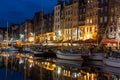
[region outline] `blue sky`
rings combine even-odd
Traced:
[[[45,13],[49,13],[53,11],[53,8],[54,6],[57,2],[57,0],[1,0],[0,3],[0,27],[5,27],[8,20],[9,25],[13,23],[18,24],[24,22],[24,20],[28,19],[32,19],[34,15],[34,13],[40,11],[42,7],[43,8],[44,8]]]

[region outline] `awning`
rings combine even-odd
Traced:
[[[97,40],[95,39],[88,39],[84,41],[86,42],[84,43],[97,43]]]
[[[54,40],[53,43],[62,43],[62,40]]]
[[[102,39],[101,43],[105,44],[108,43],[117,43],[119,41],[120,43],[120,40],[114,39]]]

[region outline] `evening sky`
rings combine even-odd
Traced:
[[[42,11],[40,10],[43,8],[45,13],[51,13],[53,10],[54,5],[58,4],[57,3],[57,0],[1,0],[0,5],[0,27],[6,27],[6,25],[7,21],[9,25],[12,24],[20,24],[26,20],[27,19],[32,19],[34,15],[35,11],[36,12]]]

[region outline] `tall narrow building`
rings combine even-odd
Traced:
[[[57,3],[54,7],[54,28],[53,28],[55,35],[54,36],[54,40],[60,40],[61,38],[61,30],[62,28],[60,26],[60,20],[61,14],[61,10],[63,3],[61,0],[58,0],[58,5]]]

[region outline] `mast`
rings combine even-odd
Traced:
[[[8,21],[7,23],[7,29],[6,40],[7,48],[8,46]]]
[[[118,50],[119,48],[119,34],[118,36],[119,31],[118,20],[119,18],[117,14],[117,18],[116,25],[117,23],[116,27],[117,25],[116,32],[116,37],[118,41],[117,42]]]
[[[73,18],[74,14],[74,9],[73,11],[74,7],[73,9],[74,5],[74,0],[70,0],[70,3],[72,7],[71,9],[72,11],[71,17],[72,19],[71,32],[71,46],[73,46],[73,40],[72,42],[73,38],[73,24],[74,16]]]

